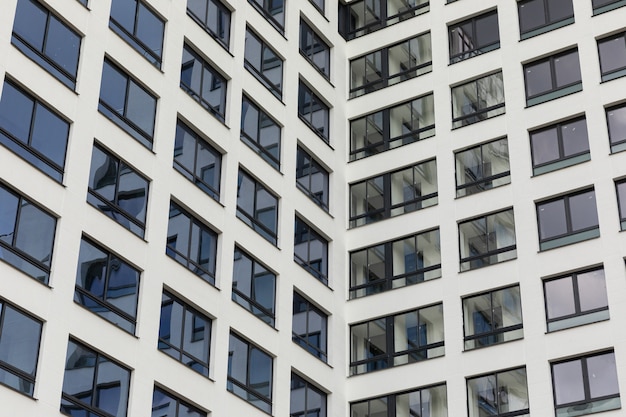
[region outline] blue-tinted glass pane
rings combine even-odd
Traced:
[[[22,200],[19,221],[17,227],[18,236],[15,242],[15,246],[39,261],[49,267],[51,262],[51,257],[56,223],[56,219],[30,203],[26,200]]]
[[[70,74],[76,76],[81,38],[75,33],[62,23],[56,17],[51,17],[49,25],[44,53],[66,71]]]
[[[98,364],[98,371],[97,376],[94,406],[117,417],[122,417],[126,416],[126,406],[128,391],[128,385],[130,372],[101,355],[100,354]]]
[[[268,398],[271,398],[271,387],[272,365],[272,358],[263,352],[253,346],[250,353],[249,374],[249,383],[251,388]]]
[[[168,229],[167,246],[186,256],[189,252],[189,237],[191,225],[191,221],[190,218],[180,211],[177,207],[172,205],[170,208],[170,215]]]
[[[109,277],[108,286],[106,294],[106,300],[110,303],[135,318],[136,310],[137,298],[139,279],[139,272],[118,258],[114,256],[110,259],[109,270]]]
[[[149,136],[152,137],[154,128],[156,105],[156,99],[135,83],[131,81],[128,94],[127,112],[126,116],[144,132]]]
[[[117,202],[120,208],[132,215],[138,220],[144,224],[146,215],[146,208],[148,189],[148,181],[142,177],[125,164],[122,163],[119,180]]]
[[[2,97],[0,101],[0,127],[22,142],[27,143],[29,139],[29,135],[34,108],[34,101],[25,95],[10,84],[5,82],[2,92]]]
[[[80,287],[92,294],[100,298],[104,298],[104,291],[106,276],[107,261],[108,257],[106,253],[84,240],[81,243],[76,283]],[[80,303],[84,305],[86,303]]]
[[[124,115],[125,109],[126,92],[128,80],[127,76],[121,73],[105,60],[103,67],[103,71],[100,92],[100,99],[116,112],[121,115]]]
[[[19,0],[16,12],[13,30],[36,50],[41,52],[43,49],[44,36],[46,31],[47,11],[31,0]]]
[[[188,310],[185,314],[185,324],[183,346],[183,350],[188,354],[208,364],[210,340],[210,323],[201,316]]]
[[[35,122],[33,128],[31,142],[31,146],[58,165],[64,167],[66,149],[69,132],[69,123],[38,103],[35,110]]]
[[[97,147],[94,147],[92,155],[91,168],[89,182],[89,188],[95,191],[108,201],[111,202],[115,201],[115,191],[117,179],[118,167],[118,160],[107,154]]]
[[[19,201],[18,197],[8,192],[4,188],[0,187],[0,239],[12,246],[15,232],[15,226],[17,218],[17,213]]]
[[[28,375],[34,377],[36,370],[42,324],[5,304],[5,308],[2,320],[2,327],[0,330],[0,361],[7,363]]]
[[[113,19],[121,26],[131,33],[134,33],[135,22],[136,6],[136,0],[113,0],[111,7],[111,18]]]
[[[137,36],[156,56],[161,57],[162,53],[162,48],[164,29],[164,22],[159,18],[143,4],[140,2],[138,13]]]
[[[63,385],[63,393],[80,399],[88,404],[91,404],[96,362],[96,353],[71,341],[68,345],[67,355]]]

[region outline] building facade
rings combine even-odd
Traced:
[[[622,415],[620,393],[626,386],[626,238],[626,40],[626,0],[542,0],[500,1],[356,0],[346,3],[327,0],[5,0],[0,19],[0,397],[5,413],[29,416],[264,416],[437,417]]]

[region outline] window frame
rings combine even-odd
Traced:
[[[275,328],[275,322],[277,274],[243,249],[239,245],[235,244],[234,255],[232,288],[231,299],[256,317],[270,326]],[[272,291],[272,306],[271,310],[262,305],[257,298],[256,292],[257,286],[257,277],[261,274],[257,271],[257,267],[264,269],[263,278],[267,274],[273,276]],[[247,258],[250,262],[250,295],[245,294],[237,288],[238,279],[234,276],[238,273],[237,263],[242,257]]]
[[[530,411],[529,407],[511,411],[499,411],[500,406],[504,405],[508,407],[508,386],[501,385],[499,381],[499,376],[514,372],[519,372],[523,370],[525,379],[526,397],[526,405],[528,405],[528,382],[526,372],[526,365],[520,367],[496,371],[466,378],[467,405],[468,417],[479,417],[483,415],[478,410],[478,414],[473,414],[473,410],[470,406],[471,395],[470,390],[470,381],[493,377],[496,381],[494,386],[491,387],[491,392],[494,404],[489,404],[489,399],[485,398],[482,402],[485,404],[484,407],[489,416],[496,416],[509,417],[518,416],[523,417],[530,416]],[[481,401],[479,400],[475,402],[480,405]],[[496,393],[494,388],[499,389]],[[515,392],[520,392],[520,390],[515,390]],[[506,403],[504,400],[506,397]]]
[[[620,196],[620,188],[626,187],[626,181],[626,177],[621,179],[614,180],[615,187],[618,206],[618,212],[620,219],[620,230],[626,230],[626,188],[623,190],[624,196],[624,202],[622,202],[622,198]]]
[[[270,9],[272,4],[275,0],[248,0],[248,3],[264,17],[280,34],[284,36],[285,16],[285,12],[286,0],[278,0],[283,3],[280,8],[282,10],[276,14],[280,14],[282,22],[275,18]],[[260,4],[261,1],[264,4]]]
[[[531,155],[531,159],[533,167],[533,175],[538,175],[564,168],[580,163],[585,162],[591,159],[589,146],[588,131],[586,120],[586,115],[572,118],[543,127],[536,129],[529,130],[529,135]],[[533,135],[540,134],[551,130],[555,130],[557,137],[557,144],[559,157],[548,161],[536,164],[534,161],[536,151],[533,145]],[[573,153],[569,155],[565,155],[564,135],[563,130],[568,124],[584,121],[585,129],[585,133],[587,137],[587,151]]]
[[[326,363],[328,362],[328,314],[324,313],[320,308],[296,291],[293,292],[292,313],[292,341],[315,357]],[[304,313],[305,320],[304,333],[300,334],[296,332],[294,328],[297,324],[296,316]],[[316,315],[320,318],[320,331],[310,331],[315,329],[310,329],[310,316],[312,313]],[[316,339],[318,343],[310,343],[311,338]],[[306,309],[301,310],[302,306]]]
[[[257,104],[246,94],[246,93],[242,93],[242,109],[240,125],[240,139],[249,147],[254,151],[266,162],[280,173],[282,136],[282,126],[268,113]],[[276,141],[277,152],[278,158],[267,149],[271,147],[263,145],[264,140],[262,136],[262,130],[272,125],[278,130],[278,138]],[[246,119],[249,106],[258,114],[255,135],[256,139],[245,129]],[[263,122],[271,124],[266,126]],[[247,103],[248,108],[244,108]]]
[[[524,81],[525,87],[526,106],[529,107],[543,103],[563,97],[567,95],[582,91],[583,87],[582,80],[582,75],[580,67],[580,60],[577,47],[540,59],[523,64]],[[549,62],[551,88],[531,95],[528,92],[529,87],[527,74],[531,71],[531,68],[544,64]],[[558,86],[558,80],[556,67],[556,63],[559,59],[575,54],[578,65],[578,71],[580,76],[579,80],[562,86]]]
[[[326,143],[330,144],[330,107],[304,82],[300,78],[298,93],[298,116],[301,121],[319,137]],[[315,127],[312,121],[313,115],[317,111],[323,111],[324,126],[319,127]],[[307,103],[306,96],[310,96],[310,101]],[[314,110],[314,108],[318,108],[318,110]],[[324,130],[328,130],[325,134]]]
[[[230,9],[223,3],[219,0],[202,0],[205,2],[206,12],[204,19],[196,14],[193,10],[190,10],[188,0],[186,11],[188,16],[201,27],[221,46],[227,51],[229,51],[230,43],[231,22],[232,13]],[[211,27],[209,12],[212,4],[218,11],[217,25],[219,30],[220,30],[226,33],[222,36]],[[218,18],[221,16],[227,16],[228,24],[228,29],[222,28],[222,20]]]
[[[328,275],[329,255],[328,247],[330,242],[325,238],[304,219],[296,215],[294,225],[294,261],[317,279],[327,286],[329,285]],[[311,247],[316,241],[321,243],[322,249],[322,259],[311,259]],[[297,246],[305,244],[307,255],[307,259],[301,258],[296,252]],[[315,265],[319,263],[319,267]]]
[[[621,77],[626,76],[626,32],[622,32],[598,39],[597,40],[597,45],[601,77],[601,82],[607,82]],[[621,40],[623,50],[624,48],[622,59],[624,64],[620,67],[605,71],[603,68],[603,55],[601,45],[611,42]],[[623,4],[626,5],[626,0]]]
[[[353,408],[361,404],[366,404],[367,413],[362,416],[371,416],[372,402],[379,402],[385,405],[386,410],[382,417],[396,417],[397,411],[398,397],[406,396],[419,395],[419,405],[422,409],[424,404],[428,405],[429,416],[436,417],[447,417],[448,406],[447,385],[445,381],[437,384],[419,387],[411,390],[391,393],[382,396],[366,398],[361,400],[355,401],[349,403],[351,413],[354,412]],[[422,400],[424,390],[428,397],[432,397],[431,389],[442,390],[444,407],[433,410],[432,402]],[[414,409],[411,406],[410,410]]]
[[[595,6],[593,3],[597,0],[592,0],[593,13],[593,17],[594,16],[613,10],[621,7],[626,6],[626,0],[614,0],[607,3],[599,6]]]
[[[330,181],[329,183],[330,172],[320,164],[316,158],[302,146],[298,145],[296,156],[296,187],[310,198],[316,204],[328,213],[329,208]],[[313,177],[321,172],[323,179],[321,198],[318,192],[313,192]],[[308,183],[308,187],[303,184],[301,179],[309,179],[303,182]],[[309,162],[306,162],[307,158]]]
[[[452,130],[480,122],[506,113],[506,101],[504,91],[504,83],[502,70],[472,79],[464,81],[462,83],[451,86],[452,106]],[[502,87],[501,95],[502,101],[487,107],[477,109],[471,113],[463,114],[455,116],[455,94],[456,89],[461,89],[470,85],[475,85],[475,92],[477,103],[470,103],[472,107],[477,104],[479,108],[483,101],[486,105],[488,101],[484,97],[480,97],[479,83],[488,79],[494,77],[495,81],[499,79]],[[497,99],[498,94],[494,95]]]
[[[499,23],[497,9],[492,10],[487,12],[453,24],[448,26],[449,52],[450,59],[449,63],[453,64],[500,48]],[[482,45],[477,45],[469,49],[454,53],[453,50],[453,32],[468,24],[471,24],[472,37],[472,43],[474,38],[478,38],[477,34],[478,30],[478,21],[496,15],[496,30],[498,33],[498,41]],[[463,42],[464,36],[458,36],[463,41],[459,44],[464,45],[467,43]]]
[[[503,137],[460,150],[454,151],[455,161],[455,167],[456,197],[459,198],[490,190],[502,186],[507,185],[511,183],[510,172],[510,157],[508,147],[508,137]],[[487,147],[498,142],[503,142],[499,145],[506,148],[506,160],[508,164],[508,170],[486,176],[484,174],[488,166],[490,171],[493,165],[485,154],[489,154]],[[464,153],[473,151],[477,149],[480,151],[480,159],[478,168],[477,176],[466,164],[462,174],[459,170],[459,162],[458,158]],[[464,178],[471,177],[475,177],[474,181],[464,183],[459,185],[459,176],[464,174]],[[494,158],[499,157],[496,154]]]
[[[325,40],[320,37],[315,29],[306,21],[301,16],[300,21],[299,54],[304,57],[320,74],[330,82],[331,48]],[[312,50],[317,45],[323,45],[326,59],[326,67],[321,67],[316,64],[314,57],[320,51],[308,53],[308,50]],[[309,35],[313,43],[310,45],[303,45],[308,37]],[[315,4],[314,0],[308,0],[313,4]]]
[[[151,409],[152,415],[158,415],[154,413],[163,408],[163,405],[157,404],[155,407],[155,403],[157,392],[160,392],[163,396],[168,398],[174,402],[174,407],[175,415],[166,414],[166,416],[173,417],[207,417],[207,413],[201,410],[201,409],[182,399],[176,394],[171,393],[171,391],[158,385],[154,385],[153,389],[152,404]],[[181,410],[181,406],[185,408],[185,410]],[[170,406],[169,402],[165,405]],[[172,407],[168,407],[168,411]],[[195,415],[191,415],[192,412]]]
[[[613,112],[618,112],[618,120],[620,114],[624,118],[626,118],[626,102],[621,103],[605,107],[605,114],[607,125],[607,129],[609,138],[609,142],[611,149],[611,153],[615,153],[620,152],[626,150],[626,129],[622,128],[623,132],[618,132],[623,134],[621,138],[613,138],[614,134],[612,127],[611,118]],[[619,125],[619,121],[616,123]]]
[[[275,246],[278,246],[279,197],[271,190],[254,177],[240,167],[238,173],[237,201],[236,208],[236,216],[255,231],[261,236]],[[259,193],[267,193],[269,197],[273,198],[275,203],[273,207],[274,214],[273,219],[275,230],[272,230],[260,217],[267,211],[267,208],[258,209],[257,206],[259,203]],[[247,212],[239,202],[241,188],[244,180],[249,181],[254,188],[254,197],[252,201],[253,208],[253,213]]]
[[[520,8],[526,4],[536,0],[522,0],[517,2],[518,8],[518,17],[520,32],[520,40],[524,40],[565,26],[574,23],[573,2],[572,5],[572,16],[567,16],[558,20],[552,20],[550,17],[550,13],[549,2],[552,0],[539,0],[543,6],[544,12],[545,24],[539,26],[535,26],[530,29],[524,30],[522,28],[522,15],[520,12]]]
[[[246,25],[244,55],[244,67],[266,88],[278,99],[282,101],[284,70],[284,59],[264,40],[254,31],[251,26]],[[280,69],[280,83],[277,85],[272,82],[264,73],[269,69],[264,67],[268,64],[265,60],[266,55],[272,54],[274,58],[271,62],[281,62],[278,66]],[[249,43],[249,38],[254,38],[260,47],[259,56],[261,60],[260,64],[261,68],[257,68],[246,56]],[[277,67],[271,67],[269,70],[275,69]]]
[[[327,417],[327,394],[316,385],[292,371],[291,373],[290,388],[290,417]],[[322,400],[323,404],[316,408],[309,408],[309,391],[311,391],[315,394]],[[294,412],[294,398],[303,398],[302,403],[303,409],[296,409]],[[304,389],[303,395],[294,394],[294,391],[300,390]]]

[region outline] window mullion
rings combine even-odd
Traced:
[[[90,409],[94,407],[94,401],[99,398],[97,394],[97,385],[99,369],[99,360],[101,355],[99,353],[95,353],[94,376],[93,375],[92,386],[92,394],[91,399],[89,402]]]
[[[134,19],[132,33],[133,37],[137,37],[138,28],[139,24],[139,15],[141,4],[140,0],[135,0],[136,2],[135,14]]]
[[[395,335],[394,316],[390,316],[385,318],[385,327],[386,335],[385,333],[386,345],[387,350],[386,355],[387,367],[389,368],[393,367],[393,362],[395,354],[395,350],[394,341]]]
[[[581,314],[582,312],[580,302],[580,297],[578,283],[578,274],[572,274],[572,289],[574,293],[575,314]]]
[[[557,133],[557,139],[559,151],[559,157],[561,158],[565,158],[565,153],[563,139],[563,125],[559,123],[556,127]]]
[[[383,203],[384,205],[383,210],[384,218],[388,218],[391,217],[391,201],[392,203],[391,194],[391,173],[387,173],[383,175]]]
[[[39,105],[38,101],[33,98],[32,100],[33,102],[33,109],[31,117],[28,135],[27,143],[28,147],[32,149],[32,144],[33,136],[35,125],[37,118],[37,111],[39,107]]]
[[[392,288],[392,284],[394,276],[393,269],[393,247],[392,242],[386,242],[383,247],[384,247],[384,253],[383,251],[384,262],[385,286],[387,290]]]
[[[46,21],[43,40],[42,41],[42,48],[40,52],[45,56],[48,56],[45,53],[46,48],[47,44],[48,36],[50,29],[50,24],[51,16],[50,12],[46,9]]]
[[[573,231],[571,216],[570,203],[569,195],[563,198],[564,204],[566,223],[567,230],[566,233],[570,235]]]
[[[107,296],[106,297],[108,290],[107,292],[109,285],[109,279],[111,271],[110,265],[111,265],[112,258],[112,254],[108,253],[107,255],[106,266],[104,277],[104,281],[102,299],[103,301],[108,303]]]
[[[592,400],[591,394],[591,390],[589,382],[589,375],[588,371],[587,362],[588,357],[585,357],[581,359],[582,376],[585,397],[585,401],[589,401]]]

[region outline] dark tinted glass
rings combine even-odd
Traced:
[[[256,180],[240,170],[239,173],[237,201],[237,216],[256,231],[262,236],[273,244],[277,245],[277,232],[278,198],[270,192]]]
[[[206,413],[203,412],[161,389],[155,387],[153,392],[152,409],[153,416],[180,417],[206,417]]]
[[[241,128],[241,139],[254,150],[267,162],[276,169],[280,169],[280,153],[281,127],[264,111],[251,101],[245,96],[243,96],[242,103]]]
[[[300,265],[311,274],[327,286],[328,284],[328,242],[300,218],[296,217],[295,220],[294,257],[294,261]]]
[[[614,77],[608,78],[604,76],[620,70],[626,69],[626,34],[622,33],[621,34],[604,39],[598,41],[598,47],[601,71],[603,76],[603,81],[610,79]],[[616,76],[620,76],[622,74],[616,74]]]
[[[310,26],[302,20],[300,22],[300,44],[299,48],[301,53],[327,78],[330,76],[330,48]]]
[[[326,398],[326,394],[312,384],[292,372],[291,379],[290,415],[291,416],[302,416],[323,417],[327,417]]]
[[[317,134],[327,143],[329,140],[329,108],[304,84],[300,81],[299,90],[298,112],[301,119]]]
[[[245,54],[244,56],[246,68],[251,71],[253,75],[279,99],[282,97],[282,73],[283,61],[273,50],[253,32],[247,27],[245,42]]]
[[[292,337],[293,341],[321,360],[326,361],[327,359],[326,353],[327,343],[327,315],[299,294],[294,291],[293,300]]]
[[[305,192],[313,201],[327,211],[329,208],[329,172],[321,166],[316,160],[303,149],[298,146],[297,153],[296,178],[296,182],[299,188]]]
[[[213,36],[223,46],[228,48],[229,44],[230,24],[231,12],[218,0],[187,0],[187,13],[199,24]]]
[[[233,270],[232,299],[240,305],[245,308],[260,319],[274,327],[274,319],[276,275],[267,269],[254,259],[238,248],[235,248]]]

